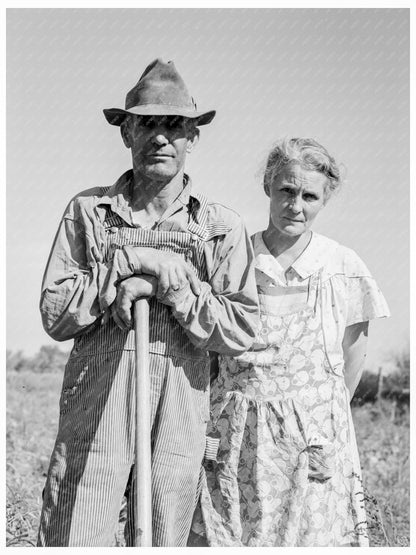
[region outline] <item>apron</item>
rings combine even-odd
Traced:
[[[321,271],[311,277],[303,299],[294,294],[291,303],[287,299],[291,288],[267,287],[258,289],[261,311],[261,327],[251,351],[235,358],[221,357],[218,381],[212,385],[211,404],[211,421],[209,425],[200,508],[196,511],[192,529],[195,534],[206,535],[208,546],[347,546],[368,545],[359,466],[349,404],[349,398],[341,367],[333,368],[328,357],[322,317]]]

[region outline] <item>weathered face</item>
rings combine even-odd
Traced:
[[[131,149],[134,169],[144,177],[156,181],[168,181],[174,178],[184,166],[186,154],[197,142],[198,132],[193,126],[189,119],[179,116],[130,116],[121,129],[123,139],[126,146]]]
[[[325,205],[325,187],[328,179],[322,173],[303,169],[297,163],[286,167],[281,172],[273,176],[269,194],[270,198],[270,219],[275,229],[284,235],[295,237],[301,235],[309,229],[315,218]]]

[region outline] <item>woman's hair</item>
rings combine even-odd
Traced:
[[[299,164],[303,169],[316,171],[324,174],[327,178],[327,184],[325,187],[325,199],[327,200],[332,194],[341,184],[340,170],[334,159],[323,146],[313,139],[309,138],[288,138],[278,141],[269,154],[267,160],[263,180],[263,184],[265,192],[269,197],[270,191],[270,186],[275,176],[279,174],[288,166],[295,164]]]

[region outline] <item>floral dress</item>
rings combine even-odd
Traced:
[[[366,267],[354,252],[323,236],[314,233],[307,248],[286,272],[269,252],[259,232],[253,238],[256,261],[256,275],[261,311],[261,325],[251,351],[235,358],[221,357],[218,377],[213,384],[211,396],[211,420],[208,427],[207,446],[202,476],[202,490],[200,504],[194,516],[192,533],[204,537],[209,546],[367,546],[368,542],[360,468],[347,388],[345,384],[342,342],[346,326],[389,315],[386,302]]]

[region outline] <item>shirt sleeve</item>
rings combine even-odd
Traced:
[[[43,278],[40,305],[43,326],[46,332],[55,340],[62,341],[74,338],[96,322],[115,298],[117,281],[133,274],[135,270],[132,263],[123,250],[117,250],[110,262],[103,262],[99,222],[88,216],[88,211],[80,209],[75,198],[70,204],[63,217],[54,241]]]
[[[172,307],[173,315],[185,330],[192,343],[198,347],[232,356],[246,351],[252,345],[258,326],[258,300],[254,270],[254,256],[251,241],[240,218],[225,235],[219,249],[215,251],[210,282],[202,282],[200,295],[196,297],[188,284],[179,290],[170,292],[160,301]]]
[[[349,250],[345,258],[345,270],[347,309],[346,326],[379,318],[388,317],[390,314],[386,301],[375,280],[364,263],[355,252]]]

